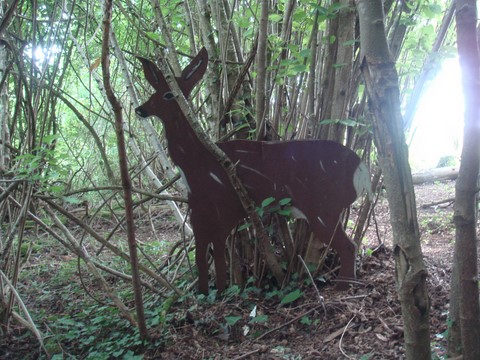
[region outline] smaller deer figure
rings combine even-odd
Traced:
[[[237,167],[237,173],[253,201],[259,204],[267,198],[273,197],[278,200],[290,198],[294,214],[307,220],[314,234],[338,253],[341,263],[338,279],[355,280],[355,265],[356,247],[346,234],[341,223],[341,215],[370,184],[369,174],[366,167],[353,151],[335,142],[316,140],[273,142],[234,140],[217,144]],[[246,213],[225,171],[200,141],[181,110],[164,76],[153,62],[140,57],[146,79],[156,91],[149,100],[135,110],[137,115],[144,118],[154,115],[162,120],[171,158],[179,169],[188,186],[188,198],[191,211],[190,219],[196,242],[196,263],[199,273],[199,291],[208,294],[208,245],[213,244],[213,255],[216,273],[216,286],[220,292],[224,290],[227,282],[227,270],[225,258],[226,238],[239,222],[246,217]],[[188,97],[192,89],[203,76],[207,68],[208,54],[203,48],[176,80],[184,96]]]

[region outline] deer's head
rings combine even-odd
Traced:
[[[144,118],[154,115],[161,118],[163,114],[168,113],[171,109],[173,103],[175,103],[175,97],[170,88],[163,74],[154,63],[147,59],[138,57],[142,64],[145,77],[150,84],[155,89],[155,93],[142,105],[134,109],[137,115]],[[176,78],[177,83],[183,94],[187,99],[194,87],[203,76],[206,70],[208,61],[208,55],[206,49],[202,48],[198,54],[182,72],[181,76]]]

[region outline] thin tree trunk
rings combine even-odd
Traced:
[[[166,44],[169,51],[162,55],[162,57],[167,57],[172,68],[176,76],[178,76],[181,74],[181,70],[180,65],[178,61],[177,50],[171,35],[170,28],[167,26],[158,0],[151,0],[150,2],[155,15],[156,21],[161,31],[162,36]]]
[[[321,35],[318,30],[319,26],[319,15],[318,11],[315,11],[315,16],[309,41],[309,48],[311,52],[311,60],[309,65],[309,69],[307,81],[307,96],[308,96],[305,116],[305,120],[300,128],[299,135],[300,138],[306,138],[311,139],[313,136],[313,131],[315,127],[314,121],[315,117],[316,89],[317,85],[317,74],[316,69],[318,65],[317,57],[318,53],[318,39]]]
[[[451,278],[450,295],[448,322],[448,331],[447,335],[448,349],[448,358],[455,358],[461,355],[462,351],[462,339],[460,319],[460,290],[459,271],[457,263],[458,262],[455,255],[456,251],[454,249],[454,255],[452,260],[453,266]]]
[[[10,145],[10,137],[8,125],[9,114],[7,86],[7,82],[0,84],[0,175],[2,175],[9,170],[10,158],[10,151],[8,146]],[[6,80],[8,71],[7,66],[7,53],[8,49],[5,43],[0,43],[0,73]],[[3,15],[3,10],[0,5],[0,15]],[[4,79],[0,79],[1,82]]]
[[[231,14],[227,1],[217,1],[212,4],[212,12],[215,14],[216,26],[218,30],[218,45],[220,49],[220,71],[219,78],[221,79],[220,86],[219,98],[221,105],[218,110],[219,120],[216,125],[218,125],[218,138],[225,136],[227,132],[227,124],[230,123],[234,129],[246,123],[251,123],[249,114],[245,112],[249,107],[245,101],[250,95],[250,89],[242,85],[245,73],[240,79],[239,77],[242,73],[242,69],[237,64],[243,63],[243,56],[242,56],[237,34],[233,25]],[[247,138],[249,134],[248,128],[243,131],[236,133],[238,138]],[[248,112],[252,112],[250,108]]]
[[[265,102],[266,96],[267,49],[268,14],[268,0],[262,0],[261,5],[261,12],[258,40],[258,47],[256,61],[256,70],[257,74],[256,83],[256,107],[255,111],[256,115],[257,139],[262,139],[265,132],[264,127],[266,112],[266,106]]]
[[[403,122],[400,110],[398,76],[388,48],[385,32],[383,6],[381,0],[357,0],[357,9],[359,14],[362,73],[364,77],[374,119],[373,123],[374,139],[378,152],[379,162],[384,174],[384,181],[387,191],[387,197],[390,208],[396,271],[396,281],[398,294],[401,305],[404,324],[405,354],[407,359],[431,359],[429,321],[429,302],[426,285],[426,271],[422,256],[411,172],[408,160],[408,152],[403,131]]]
[[[31,200],[33,189],[33,187],[29,184],[24,187],[23,193],[24,197],[22,203],[22,207],[19,214],[18,225],[18,234],[17,249],[13,263],[12,270],[11,281],[13,288],[16,288],[20,271],[21,263],[21,247],[23,243],[25,226],[27,217],[27,213],[28,209],[31,204]],[[9,324],[11,316],[13,309],[15,297],[13,291],[12,291],[9,298],[5,312],[2,317],[1,322],[3,328],[5,325],[5,330],[9,329]]]
[[[293,42],[291,39],[292,31],[291,27],[293,22],[292,17],[296,1],[288,0],[285,4],[285,8],[281,25],[280,39],[282,48],[277,62],[278,66],[287,58],[288,52],[287,45]],[[268,136],[267,139],[271,138],[277,140],[282,116],[282,111],[285,104],[285,88],[289,80],[287,76],[285,79],[285,83],[279,85],[276,89],[275,104],[271,119],[273,131],[274,134]],[[297,107],[292,107],[289,112],[295,111]],[[296,103],[294,100],[292,103]],[[259,116],[258,112],[256,116]]]
[[[480,55],[477,42],[476,21],[476,0],[456,0],[457,45],[462,73],[462,78],[465,100],[465,115],[464,137],[460,168],[456,186],[454,220],[456,231],[454,263],[455,271],[451,281],[459,283],[452,284],[452,288],[459,290],[457,294],[451,294],[459,296],[460,325],[463,359],[468,360],[480,359],[480,313],[477,260],[478,262],[476,228],[477,194],[478,190],[477,183],[479,173],[480,151],[480,104],[478,100],[480,96]],[[459,344],[450,343],[449,346],[457,348]],[[453,297],[452,301],[458,300]]]
[[[329,132],[326,138],[343,143],[345,139],[346,126],[339,121],[347,119],[348,115],[348,106],[351,99],[351,81],[353,70],[353,62],[355,19],[356,15],[352,8],[353,4],[353,0],[341,0],[340,3],[346,7],[341,9],[335,20],[336,26],[335,32],[336,36],[335,49],[335,63],[331,71],[333,72],[332,95],[331,103],[329,105],[329,113],[326,118],[336,121],[328,127]]]
[[[133,211],[132,188],[128,168],[126,149],[123,128],[122,108],[114,93],[110,83],[109,56],[110,32],[112,9],[112,0],[105,1],[103,25],[102,54],[102,66],[104,83],[107,96],[112,106],[115,117],[115,129],[117,136],[117,142],[118,152],[122,182],[122,186],[124,190],[124,195],[128,242],[130,253],[130,261],[132,272],[132,280],[139,331],[141,339],[144,340],[148,337],[148,333],[145,320],[142,292],[138,262],[133,215]]]
[[[218,127],[218,121],[223,117],[223,105],[221,102],[221,94],[222,92],[219,74],[221,74],[221,65],[217,60],[218,58],[216,41],[217,37],[215,36],[216,30],[212,27],[211,14],[211,9],[206,0],[197,0],[198,15],[199,21],[199,25],[203,43],[209,55],[210,66],[207,70],[207,75],[205,78],[206,89],[207,93],[206,96],[211,104],[209,116],[207,118],[210,128],[215,129]]]

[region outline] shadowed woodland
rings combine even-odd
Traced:
[[[113,359],[255,359],[480,359],[480,319],[476,225],[479,160],[480,76],[476,2],[470,0],[413,2],[368,0],[348,1],[108,1],[34,2],[13,0],[0,3],[0,359]],[[446,58],[459,57],[465,100],[464,132],[463,147],[457,179],[413,186],[407,144],[414,131],[411,124],[422,94]],[[275,190],[255,192],[251,173],[266,177],[275,179]],[[357,166],[370,181],[368,192],[354,192]],[[349,169],[333,175],[331,180],[314,181],[321,172],[334,173],[328,162]],[[331,215],[333,233],[319,231]],[[185,139],[196,139],[196,147],[182,148]],[[234,193],[222,193],[222,185],[231,182]],[[277,192],[277,181],[286,187]]]

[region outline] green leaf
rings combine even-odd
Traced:
[[[71,204],[79,204],[83,201],[82,200],[76,197],[70,196],[66,197],[64,197],[63,200],[68,203]]]
[[[237,231],[241,231],[246,229],[250,227],[251,227],[252,224],[249,222],[247,222],[243,224],[238,227]]]
[[[122,349],[115,351],[111,354],[116,358],[117,358],[121,356],[124,352],[124,350]]]
[[[225,316],[225,319],[228,325],[230,326],[234,326],[242,317],[240,316]]]
[[[293,65],[290,70],[290,71],[292,74],[290,75],[297,75],[299,73],[303,72],[307,70],[307,66],[305,64],[299,63],[294,65]]]
[[[249,28],[251,25],[250,20],[246,17],[240,17],[235,20],[236,25],[237,25],[242,28]]]
[[[163,323],[162,319],[164,318],[159,315],[155,315],[157,316],[152,317],[150,321],[151,325],[156,326],[160,324],[161,322]]]
[[[422,12],[425,17],[429,19],[432,19],[437,17],[442,13],[442,9],[440,5],[434,4],[430,4],[422,9]]]
[[[291,200],[293,199],[289,198],[284,198],[280,200],[279,201],[279,205],[282,206],[291,205]]]
[[[299,56],[302,58],[306,58],[310,57],[311,53],[311,49],[304,49],[299,52]]]
[[[132,350],[128,350],[126,354],[123,357],[124,360],[140,360],[144,358],[144,356],[142,355],[135,355],[135,354]]]
[[[335,63],[334,65],[333,63],[333,68],[338,69],[343,67],[347,65],[346,63]]]
[[[310,325],[312,324],[312,320],[307,316],[303,316],[300,321],[300,323],[306,325]]]
[[[282,16],[278,14],[270,14],[268,17],[268,19],[272,22],[278,22],[282,20]]]
[[[327,11],[332,14],[335,13],[344,8],[347,8],[348,6],[348,5],[340,3],[341,2],[334,2],[333,4],[329,6]]]
[[[259,217],[263,217],[265,213],[265,212],[264,208],[258,207],[257,206],[256,211]]]
[[[302,22],[308,19],[308,14],[303,9],[296,7],[295,10],[294,15],[293,13],[293,18],[295,21]]]
[[[262,201],[261,206],[263,208],[267,207],[268,206],[274,202],[275,200],[275,198],[273,197],[269,197]]]
[[[338,120],[334,119],[325,119],[321,121],[320,122],[321,125],[325,125],[334,124],[338,122]]]
[[[277,212],[279,215],[286,216],[286,217],[291,216],[292,212],[291,208],[284,208],[286,209],[281,209]]]
[[[65,187],[57,185],[53,185],[49,187],[49,190],[54,193],[59,193],[63,192],[64,188]]]
[[[55,134],[52,134],[44,136],[43,141],[45,144],[49,144],[53,143],[54,140],[58,139],[59,136]]]
[[[145,32],[146,36],[155,41],[160,41],[160,35],[155,32]]]
[[[266,323],[268,320],[268,315],[260,315],[253,318],[249,321],[250,324],[259,323]]]
[[[232,286],[226,289],[224,293],[225,296],[236,296],[240,294],[241,292],[241,288],[237,285],[232,285]]]
[[[358,41],[359,43],[359,41],[355,39],[350,39],[352,40],[348,40],[341,43],[343,44],[340,45],[346,46],[350,46],[355,45]]]
[[[303,296],[303,292],[302,292],[298,289],[295,290],[289,293],[281,300],[281,304],[283,305],[288,304],[295,301],[301,297]]]
[[[339,122],[344,125],[347,126],[356,126],[357,124],[358,123],[354,120],[350,119],[341,119]]]
[[[367,353],[369,354],[362,355],[360,359],[361,360],[369,360],[373,355],[373,353]]]

